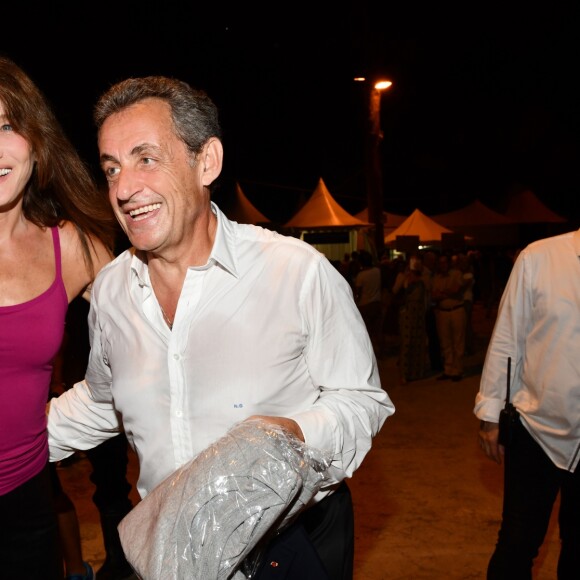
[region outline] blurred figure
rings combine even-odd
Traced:
[[[422,260],[423,264],[422,275],[426,290],[425,322],[427,337],[427,345],[430,368],[431,372],[439,372],[443,370],[441,349],[437,327],[435,312],[436,302],[433,300],[432,293],[433,280],[437,266],[438,256],[434,251],[429,250],[423,253]]]
[[[92,566],[83,559],[80,529],[77,513],[74,504],[62,487],[55,463],[51,463],[50,468],[55,508],[57,513],[59,537],[65,572],[65,580],[94,580],[94,573]]]
[[[399,312],[399,331],[400,335],[399,362],[400,383],[405,384],[409,381],[421,379],[425,376],[427,357],[426,349],[427,341],[425,322],[426,289],[422,274],[422,263],[418,255],[412,255],[409,260],[409,266],[403,276],[399,277],[393,291],[397,295],[402,294],[402,302]]]
[[[125,557],[118,534],[117,527],[122,519],[133,507],[130,497],[131,485],[127,478],[128,454],[128,443],[125,433],[121,433],[97,446],[83,452],[92,465],[90,480],[96,486],[92,499],[99,512],[105,552],[105,562],[96,572],[99,580],[124,580],[135,578],[133,570]],[[67,330],[63,344],[60,370],[64,391],[69,388],[84,377],[90,351],[87,318],[90,304],[86,301],[77,299],[71,302],[67,316]],[[116,246],[115,253],[120,250]]]
[[[382,313],[381,292],[381,272],[379,267],[374,265],[372,255],[366,250],[359,251],[359,259],[361,268],[354,280],[354,292],[355,300],[364,322],[372,342],[375,352],[379,353],[381,349],[381,317]]]
[[[435,309],[437,328],[444,368],[443,374],[439,376],[438,380],[450,379],[454,381],[461,381],[463,372],[463,361],[465,345],[465,333],[466,317],[463,299],[464,282],[462,272],[455,267],[450,268],[448,255],[441,255],[438,260],[438,267],[433,280],[432,297],[436,304]]]
[[[463,299],[466,316],[465,335],[465,354],[469,355],[473,354],[475,349],[474,344],[473,315],[474,293],[475,280],[474,269],[468,255],[461,252],[458,256],[457,265],[458,269],[462,272],[464,285],[463,294]]]
[[[348,265],[347,272],[347,280],[352,289],[354,290],[356,277],[360,271],[362,266],[359,257],[359,251],[353,251]]]

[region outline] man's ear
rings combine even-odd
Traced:
[[[223,146],[220,140],[216,137],[212,137],[206,142],[199,158],[201,173],[202,184],[205,186],[209,186],[217,178],[221,172],[223,164]]]

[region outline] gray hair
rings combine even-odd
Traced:
[[[197,155],[212,136],[222,140],[222,131],[220,126],[217,107],[204,91],[192,88],[188,83],[177,79],[160,76],[150,76],[139,78],[130,78],[119,82],[111,86],[99,99],[94,108],[93,118],[98,131],[108,117],[148,98],[155,98],[163,100],[169,104],[175,132],[186,145],[192,154]]]

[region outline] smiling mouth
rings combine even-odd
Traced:
[[[9,174],[10,172],[11,174],[12,169],[4,168],[6,169],[0,169],[0,176],[4,176]]]
[[[129,213],[130,216],[135,219],[139,216],[146,217],[143,215],[151,212],[160,208],[162,203],[155,203],[132,210]]]

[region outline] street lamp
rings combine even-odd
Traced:
[[[377,256],[381,255],[384,249],[383,201],[382,182],[382,175],[379,146],[384,136],[380,126],[380,116],[381,92],[390,89],[393,83],[389,80],[379,80],[369,90],[369,111],[365,161],[366,165],[367,200],[368,208],[368,221],[374,225],[374,240]],[[357,77],[355,81],[365,81],[364,77]]]

